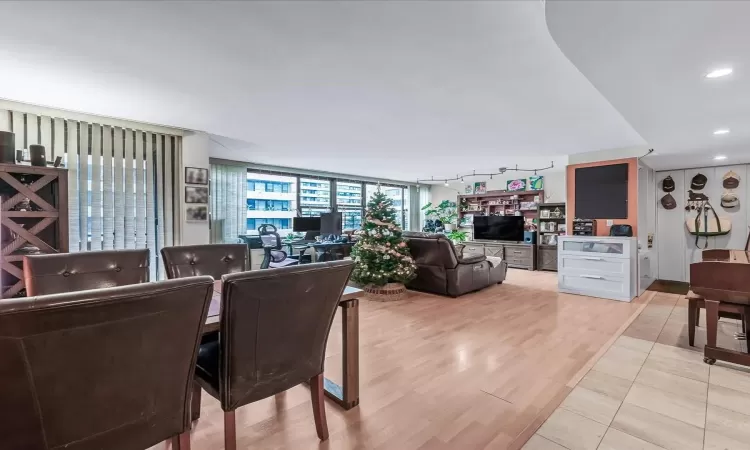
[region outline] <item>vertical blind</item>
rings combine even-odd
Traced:
[[[211,195],[210,203],[212,236],[212,243],[238,243],[238,236],[247,234],[247,206],[246,202],[247,194],[247,170],[243,167],[227,165],[211,164],[210,169]]]
[[[69,247],[71,252],[94,250],[129,249],[148,248],[150,252],[151,279],[156,280],[164,274],[159,255],[161,247],[174,245],[174,205],[180,204],[177,187],[179,174],[176,170],[181,144],[179,136],[149,132],[115,126],[38,115],[15,111],[0,110],[0,130],[15,132],[16,149],[24,149],[33,144],[45,145],[47,159],[51,161],[60,156],[68,170],[69,202]]]

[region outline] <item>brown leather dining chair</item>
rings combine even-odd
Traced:
[[[227,450],[236,450],[235,409],[284,391],[305,382],[310,383],[313,412],[318,437],[325,441],[328,437],[324,405],[323,372],[326,343],[339,301],[353,268],[353,261],[336,261],[225,275],[223,279],[219,340],[201,345],[196,371],[197,380],[209,394],[218,399],[224,412],[225,446]]]
[[[0,305],[0,400],[0,448],[31,450],[65,449],[70,450],[141,450],[170,439],[173,449],[185,450],[190,448],[190,391],[193,381],[198,348],[213,291],[213,281],[209,276],[187,279],[5,300]]]
[[[224,275],[248,270],[248,248],[246,244],[208,244],[201,245],[166,247],[162,248],[161,253],[167,275],[170,279],[204,275],[209,275],[218,280]]]
[[[29,255],[24,257],[24,278],[27,295],[32,296],[105,288],[149,282],[149,249],[143,249],[133,250],[99,251],[40,255]]]

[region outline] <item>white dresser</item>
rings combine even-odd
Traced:
[[[619,300],[628,302],[637,296],[637,241],[635,237],[565,236],[558,238],[558,287],[560,292]]]

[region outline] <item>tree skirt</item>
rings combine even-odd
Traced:
[[[388,283],[384,286],[366,285],[362,287],[366,294],[366,298],[370,300],[383,302],[400,300],[406,297],[407,290],[402,283]]]

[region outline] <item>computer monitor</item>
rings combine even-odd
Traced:
[[[321,230],[321,217],[293,217],[293,231],[298,232],[317,231]]]
[[[342,213],[338,212],[339,213],[327,213],[321,214],[320,219],[321,228],[320,229],[321,235],[331,235],[340,236],[342,233]]]

